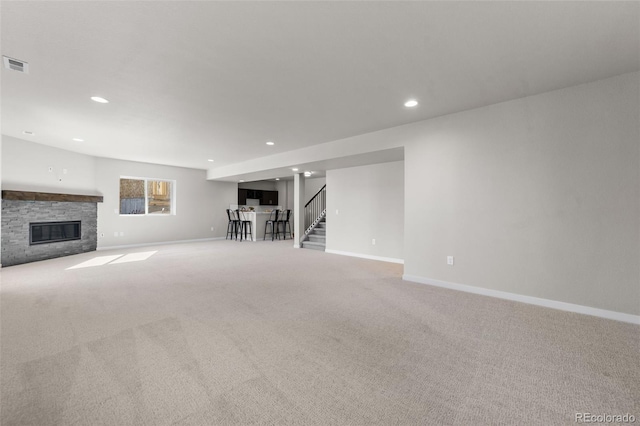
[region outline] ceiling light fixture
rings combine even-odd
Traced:
[[[310,177],[312,174],[312,172],[306,171],[304,173],[305,178],[306,177]]]
[[[206,161],[210,162],[214,162],[214,160],[213,159],[209,159]]]
[[[242,179],[240,179],[239,182],[241,182],[241,183],[245,181]]]
[[[281,179],[279,178],[275,178],[276,181],[279,181]]]
[[[272,141],[268,141],[267,140],[266,145],[272,146],[276,144]]]
[[[106,99],[98,96],[92,96],[91,99],[92,100],[99,103],[108,103],[110,102]]]
[[[404,104],[405,107],[414,107],[418,105],[418,104],[417,100],[413,99],[406,101]]]
[[[80,138],[73,138],[73,141],[80,142],[84,142],[84,140]]]
[[[31,136],[35,135],[34,134],[34,132],[28,131],[24,130],[26,131],[23,131],[23,134]]]
[[[292,168],[291,170],[295,172],[299,171],[298,170],[298,168]]]

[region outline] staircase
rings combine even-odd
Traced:
[[[307,248],[316,250],[325,251],[326,245],[326,221],[324,217],[317,224],[315,228],[307,235],[307,239],[302,242],[302,248]]]
[[[305,235],[302,240],[301,247],[316,250],[325,251],[326,245],[326,185],[324,185],[305,206]]]

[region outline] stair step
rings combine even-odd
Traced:
[[[324,243],[309,241],[303,241],[302,244],[302,248],[312,249],[321,251],[325,251],[325,249],[326,245]]]
[[[314,228],[309,235],[314,235],[312,234],[321,235],[326,235],[326,229],[318,228]]]
[[[319,242],[326,243],[326,235],[318,235],[310,234],[308,235],[309,241],[315,242]]]
[[[317,228],[326,228],[326,222],[319,222],[316,227]]]

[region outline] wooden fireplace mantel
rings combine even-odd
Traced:
[[[1,194],[2,199],[9,200],[34,201],[50,201],[73,202],[92,202],[94,203],[103,202],[103,196],[92,196],[88,195],[66,194],[50,193],[40,192],[18,191],[6,190],[2,190]]]

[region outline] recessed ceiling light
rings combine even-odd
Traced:
[[[239,179],[239,182],[243,182],[245,181],[241,179],[240,181]]]
[[[272,141],[268,141],[267,140],[266,145],[272,146],[276,144]]]
[[[91,99],[92,100],[99,103],[108,103],[110,102],[106,99],[98,96],[92,96]]]
[[[295,172],[299,171],[298,170],[298,168],[292,168],[291,170]]]
[[[213,159],[209,159],[206,161],[210,162],[214,162],[214,160]]]
[[[310,177],[312,174],[312,172],[306,171],[304,173],[305,178],[306,177]]]
[[[279,181],[281,179],[279,178],[275,178],[276,181]]]
[[[34,134],[34,132],[30,131],[25,131],[27,130],[23,131],[23,134],[33,136]]]
[[[414,107],[418,105],[418,104],[417,100],[413,99],[406,101],[404,104],[405,107]]]
[[[80,138],[73,138],[73,141],[80,142],[84,142],[84,140]]]

